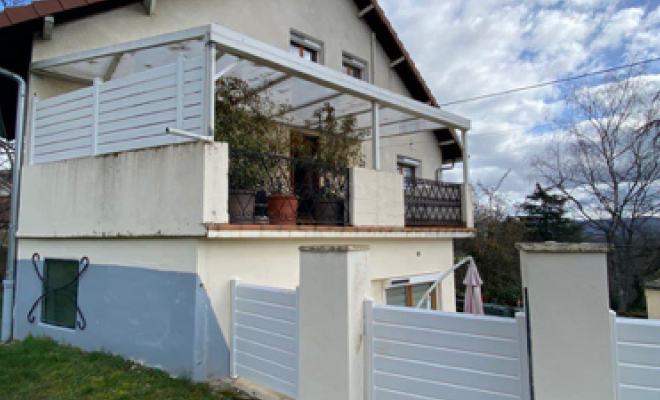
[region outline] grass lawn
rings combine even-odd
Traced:
[[[143,367],[120,357],[98,352],[86,353],[74,348],[59,345],[50,339],[28,338],[26,340],[8,345],[0,345],[0,400],[66,400],[70,399],[111,400],[223,400],[245,399],[230,393],[215,393],[206,385],[193,383],[184,379],[172,379],[164,372]]]

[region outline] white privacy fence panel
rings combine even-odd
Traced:
[[[296,291],[256,286],[239,283],[235,281],[233,285],[232,302],[232,358],[231,362],[232,376],[242,377],[293,398],[297,397],[298,353],[298,312]]]
[[[185,60],[182,56],[176,63],[106,82],[96,81],[93,86],[41,101],[35,100],[32,118],[32,130],[30,158],[32,164],[42,163],[184,142],[191,140],[166,134],[164,129],[171,127],[185,130],[199,135],[203,135],[204,107],[204,56]]]
[[[623,318],[617,318],[617,347],[619,371],[620,396],[621,400],[660,400],[660,321],[638,320]]]
[[[371,306],[372,302],[367,302],[367,386],[371,400],[463,400],[509,400],[529,398],[529,381],[524,316],[515,319],[480,317],[470,315],[385,306]]]

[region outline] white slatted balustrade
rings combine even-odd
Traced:
[[[203,107],[204,57],[188,59],[181,58],[175,63],[106,82],[96,81],[93,86],[39,101],[35,98],[31,125],[30,164],[37,164],[184,142],[191,140],[166,134],[165,129],[171,127],[202,135],[204,116]]]
[[[617,318],[616,322],[620,396],[620,400],[660,400],[660,321],[642,320],[623,318]]]
[[[373,306],[369,300],[366,305],[367,335],[367,384],[369,400],[512,400],[529,398],[529,377],[527,355],[526,330],[523,315],[514,319],[489,317],[387,306]]]
[[[297,291],[249,285],[233,281],[232,306],[232,330],[231,374],[246,379],[293,398],[297,398],[298,332]]]

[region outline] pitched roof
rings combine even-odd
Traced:
[[[13,25],[51,15],[65,11],[109,0],[42,0],[34,1],[28,5],[7,8],[2,12],[0,12],[0,28]]]

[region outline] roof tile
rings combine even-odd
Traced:
[[[43,0],[39,1],[32,2],[32,5],[36,11],[40,16],[44,16],[54,14],[63,11],[63,9],[59,1],[60,0]]]
[[[0,12],[0,28],[6,27],[11,25],[11,23],[10,21],[4,12]]]
[[[38,16],[35,10],[30,4],[26,6],[12,7],[5,9],[5,13],[8,18],[12,24],[16,24],[22,22],[37,18]]]
[[[60,0],[61,3],[65,9],[70,9],[79,7],[87,5],[87,2],[84,0]]]

